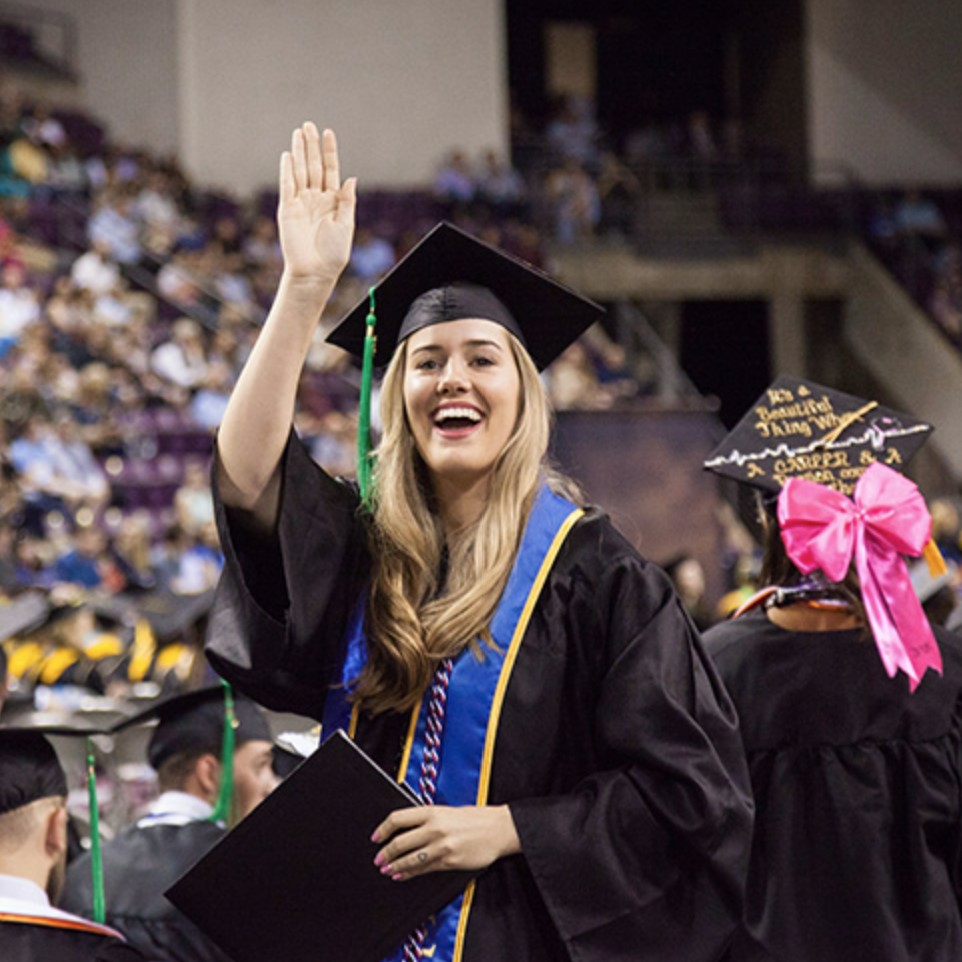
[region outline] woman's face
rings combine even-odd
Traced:
[[[436,324],[413,333],[408,340],[403,385],[404,406],[417,449],[434,480],[470,486],[488,474],[514,431],[520,407],[521,389],[520,376],[506,330],[495,322],[479,319],[466,319]]]

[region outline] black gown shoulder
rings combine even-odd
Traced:
[[[228,957],[219,949],[188,919],[165,898],[163,893],[224,836],[225,830],[212,822],[195,821],[182,825],[131,826],[103,846],[104,879],[106,902],[106,921],[149,957],[172,962],[229,962]],[[68,911],[89,916],[92,902],[92,888],[89,855],[83,855],[70,865],[61,906]]]
[[[5,962],[146,962],[146,957],[134,947],[117,938],[96,934],[33,924],[0,921],[0,958]]]

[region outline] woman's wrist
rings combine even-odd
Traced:
[[[321,309],[332,293],[340,276],[341,271],[337,271],[330,275],[322,274],[304,274],[296,273],[285,267],[282,274],[279,289],[293,297],[301,298],[312,303],[317,303]]]
[[[499,847],[499,859],[521,853],[521,844],[509,806],[505,804],[492,808],[498,815],[499,829],[498,833]]]

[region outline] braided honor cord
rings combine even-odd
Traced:
[[[441,741],[443,734],[448,687],[454,660],[447,658],[441,661],[437,667],[432,685],[427,717],[425,735],[425,746],[420,767],[419,782],[419,795],[424,805],[434,804],[440,760]],[[427,934],[426,926],[419,926],[406,940],[403,951],[404,962],[418,962],[422,957],[422,946]]]

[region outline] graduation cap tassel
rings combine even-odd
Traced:
[[[361,498],[365,505],[370,505],[372,466],[370,427],[371,399],[374,359],[376,347],[375,327],[376,323],[375,304],[375,287],[369,288],[369,311],[365,319],[366,330],[363,350],[357,442],[357,472]]]
[[[91,865],[93,901],[92,910],[93,920],[102,925],[106,919],[103,865],[99,823],[99,812],[96,782],[95,759],[92,739],[88,735],[86,739],[87,759],[87,781],[89,805],[89,822],[91,845]]]
[[[233,764],[236,736],[237,720],[234,705],[233,691],[228,682],[221,680],[224,697],[224,721],[221,757],[221,779],[216,803],[209,821],[228,823],[229,819],[233,794]]]

